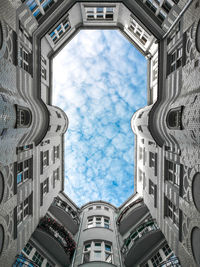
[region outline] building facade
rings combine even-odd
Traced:
[[[171,248],[179,258],[182,266],[200,266],[200,194],[199,151],[199,108],[200,4],[199,0],[155,0],[115,1],[33,0],[0,0],[0,8],[0,174],[0,267],[12,266],[16,256],[29,258],[29,263],[23,262],[24,266],[70,266],[108,266],[157,266],[171,257]],[[60,108],[52,106],[52,60],[59,52],[80,30],[85,29],[118,29],[148,60],[148,82],[147,91],[148,105],[134,114],[131,122],[136,144],[135,154],[134,195],[118,209],[107,202],[88,203],[80,209],[62,193],[64,186],[64,135],[68,126],[68,118]],[[53,246],[47,246],[45,242],[52,242]],[[140,255],[141,251],[145,251],[145,255]],[[138,198],[142,198],[141,202],[137,202]],[[20,259],[15,264],[21,264]]]

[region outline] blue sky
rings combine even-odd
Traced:
[[[69,127],[65,137],[65,192],[76,204],[80,206],[90,201],[97,200],[105,200],[117,206],[121,205],[133,192],[134,176],[134,135],[131,129],[130,122],[133,113],[138,109],[146,105],[146,86],[147,68],[146,59],[123,37],[119,31],[106,30],[102,31],[98,30],[84,30],[79,33],[58,55],[54,60],[54,81],[53,104],[63,109],[66,113],[69,119]]]

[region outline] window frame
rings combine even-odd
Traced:
[[[91,215],[93,216],[88,216],[87,219],[87,223],[86,228],[88,229],[96,227],[107,228],[105,229],[110,229],[110,218],[108,216],[100,215]]]
[[[112,243],[107,241],[101,240],[91,240],[93,241],[88,241],[84,243],[83,249],[82,264],[95,261],[100,262],[114,263],[113,256],[113,254]],[[99,259],[95,257],[95,253],[100,255]],[[109,247],[109,249],[106,249],[106,246]],[[108,259],[110,256],[110,260],[108,262]],[[98,246],[97,246],[94,244],[98,244]],[[86,257],[88,256],[89,254],[89,256],[87,259]],[[86,254],[87,256],[85,256]]]

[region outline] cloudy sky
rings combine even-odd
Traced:
[[[89,201],[96,200],[105,200],[117,206],[121,204],[133,193],[134,175],[134,136],[130,124],[131,117],[136,110],[146,105],[146,75],[147,68],[145,58],[117,31],[106,30],[102,31],[98,30],[84,30],[79,33],[59,54],[54,60],[54,85],[53,104],[62,108],[66,113],[69,119],[69,127],[65,137],[65,192],[79,207]]]

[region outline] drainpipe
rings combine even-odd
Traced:
[[[116,225],[116,221],[114,218],[114,222],[115,234],[118,234],[116,236],[117,244],[118,252],[119,252],[120,266],[123,267],[122,262],[121,252],[119,244],[120,244],[119,239],[119,235],[118,230]]]
[[[191,4],[192,4],[193,0],[189,0],[182,10],[181,11],[180,13],[173,23],[168,30],[164,35],[162,39],[165,39],[174,27],[178,21],[183,15],[187,9],[188,9]]]
[[[79,244],[80,234],[82,227],[83,219],[85,214],[84,213],[79,227],[78,237],[77,240],[77,244]],[[74,263],[77,252],[78,245],[73,256],[72,263],[71,267],[74,267]]]

